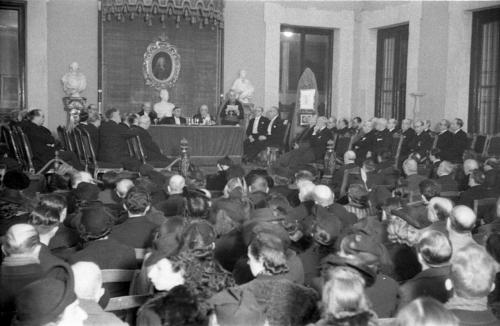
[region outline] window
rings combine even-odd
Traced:
[[[26,5],[24,1],[2,1],[0,4],[0,104],[0,114],[7,114],[14,110],[23,109],[25,104],[25,21]]]
[[[375,103],[375,116],[400,120],[405,118],[406,111],[405,107],[406,95],[406,76],[407,64],[408,42],[408,25],[402,25],[396,27],[381,29],[377,31],[377,49]]]
[[[469,115],[468,124],[470,132],[487,133],[495,133],[500,132],[500,106],[499,102],[500,92],[500,8],[477,12],[473,14],[473,24],[471,54],[471,69],[469,103]]]
[[[280,85],[279,90],[280,108],[286,110],[291,110],[295,105],[297,94],[297,85],[302,74],[306,68],[310,68],[313,72],[315,76],[317,84],[319,98],[318,102],[318,113],[321,115],[329,115],[331,110],[331,84],[333,49],[333,30],[319,29],[283,25],[281,26],[280,49]]]

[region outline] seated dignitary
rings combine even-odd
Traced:
[[[462,130],[463,124],[463,119],[455,118],[450,125],[450,130],[453,134],[453,150],[451,160],[452,163],[460,163],[463,161],[462,157],[464,152],[467,147],[467,133]]]
[[[180,175],[173,175],[170,179],[167,188],[168,197],[167,199],[156,204],[155,208],[164,213],[166,217],[178,215],[182,215],[184,213],[185,205],[185,198],[183,195],[184,188],[186,184],[184,177]]]
[[[495,286],[494,282],[497,269],[497,265],[493,258],[488,254],[484,248],[476,244],[469,244],[455,252],[451,262],[451,285],[453,289],[453,295],[445,305],[445,307],[456,315],[460,321],[460,325],[476,325],[489,326],[497,325],[500,323],[493,314],[487,304],[487,296],[493,290]]]
[[[33,164],[36,171],[40,170],[46,164],[51,160],[55,158],[56,145],[56,141],[52,135],[50,130],[43,126],[45,119],[43,112],[39,109],[34,109],[28,112],[26,122],[20,125],[22,129],[29,141],[33,156]],[[77,169],[82,169],[82,167],[74,153],[67,151],[58,150],[59,158],[60,158]]]
[[[95,153],[98,153],[99,145],[99,129],[93,124],[89,122],[90,113],[86,110],[85,109],[80,112],[80,121],[78,125],[78,128],[82,129],[87,131],[90,137],[92,144]]]
[[[367,157],[371,157],[373,153],[372,152],[374,148],[376,141],[376,132],[373,128],[373,122],[367,120],[362,127],[363,133],[359,139],[353,144],[353,149],[355,150],[357,163],[359,164],[363,162]]]
[[[206,104],[202,104],[199,108],[199,112],[193,116],[193,120],[195,124],[206,125],[212,125],[216,123],[209,113],[209,109],[207,105]]]
[[[376,124],[375,140],[374,144],[373,151],[374,156],[380,155],[382,153],[387,151],[391,151],[392,147],[392,135],[387,128],[387,120],[384,118],[378,118]]]
[[[235,90],[230,90],[228,94],[228,99],[223,105],[220,110],[220,117],[222,125],[239,125],[244,118],[244,112],[243,105],[237,98],[237,94]]]
[[[419,183],[426,179],[425,177],[418,174],[418,166],[417,162],[413,159],[408,159],[403,162],[403,171],[406,176],[401,182],[414,196],[420,194]]]
[[[182,111],[181,108],[176,106],[172,111],[172,116],[170,117],[165,117],[161,119],[160,124],[175,125],[184,125],[186,124],[186,120],[185,118],[181,116]]]
[[[446,288],[445,283],[450,275],[450,266],[449,262],[452,255],[452,249],[451,244],[446,235],[438,231],[429,230],[421,234],[416,246],[418,259],[422,267],[422,271],[414,277],[406,282],[400,287],[399,294],[399,307],[403,307],[411,301],[421,296],[429,296],[443,303],[447,302],[452,293]]]
[[[121,123],[120,111],[113,108],[105,112],[106,121],[102,122],[99,131],[99,145],[98,160],[105,162],[122,163],[127,161],[130,159],[126,139],[126,135],[128,130],[127,126]]]
[[[145,248],[149,247],[152,239],[152,232],[158,226],[146,218],[151,208],[151,200],[149,195],[145,190],[134,187],[128,193],[125,199],[124,206],[128,215],[128,219],[123,223],[114,227],[110,235],[111,238],[134,248]]]
[[[246,130],[247,139],[243,143],[244,154],[243,161],[253,161],[258,154],[266,147],[267,133],[267,128],[270,120],[263,116],[263,107],[256,107],[253,111],[254,116],[249,122],[248,126]]]
[[[151,135],[148,131],[151,124],[150,120],[147,115],[139,116],[137,125],[132,125],[130,130],[131,134],[134,134],[139,136],[144,152],[145,157],[147,161],[156,162],[166,162],[168,161],[167,157],[162,154],[160,149],[158,145],[154,141]]]
[[[438,125],[439,133],[437,134],[438,140],[437,138],[436,146],[440,151],[440,156],[442,160],[451,162],[454,156],[453,151],[454,150],[453,145],[453,134],[449,131],[450,123],[447,119],[442,119]]]
[[[422,162],[426,160],[429,153],[432,147],[433,143],[433,139],[429,133],[424,132],[424,122],[421,120],[417,120],[414,125],[416,134],[415,139],[415,145],[413,149],[414,158],[419,162]]]
[[[282,119],[280,118],[278,108],[273,106],[267,111],[267,115],[269,122],[267,129],[267,136],[266,146],[273,146],[280,147],[283,145],[283,141],[285,130],[285,126]]]
[[[440,185],[441,189],[440,188],[441,192],[452,191],[458,191],[458,183],[454,180],[453,176],[454,168],[453,164],[448,161],[442,161],[439,165],[436,172],[437,176],[436,182]]]
[[[151,102],[145,102],[142,106],[141,111],[138,112],[139,117],[140,116],[144,116],[145,115],[149,117],[150,119],[151,124],[155,124],[157,121],[158,117],[156,112],[152,109],[152,105]]]
[[[115,315],[113,313],[105,312],[98,303],[101,298],[104,294],[106,290],[101,286],[103,285],[102,272],[96,264],[91,262],[86,261],[84,262],[79,262],[71,266],[74,276],[75,286],[75,293],[78,299],[80,307],[87,313],[88,317],[84,322],[84,326],[102,326],[106,325],[117,326],[123,326],[128,325],[123,322]]]
[[[314,126],[305,137],[301,139],[301,143],[293,150],[281,156],[276,163],[278,166],[289,167],[315,162],[324,158],[327,143],[331,138],[331,132],[326,128],[327,118],[322,116],[318,118]]]
[[[408,157],[413,151],[415,144],[415,139],[416,135],[415,131],[412,127],[412,121],[409,119],[404,119],[401,124],[401,128],[403,139],[400,152],[400,160],[403,161],[408,158]]]

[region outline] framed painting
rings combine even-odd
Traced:
[[[143,72],[146,84],[158,89],[170,88],[174,86],[179,76],[181,64],[180,61],[180,56],[177,51],[176,47],[167,42],[162,38],[149,44],[144,55]]]
[[[301,126],[305,126],[309,125],[309,122],[313,115],[312,113],[300,113],[300,117],[299,124]]]

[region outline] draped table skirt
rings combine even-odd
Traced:
[[[196,164],[200,164],[205,163],[210,164],[214,164],[218,159],[227,155],[234,159],[239,161],[243,153],[243,142],[245,138],[245,133],[242,127],[228,126],[184,126],[161,125],[157,126],[151,126],[148,130],[153,138],[167,157],[175,157],[179,155],[180,151],[180,143],[183,138],[187,139],[188,143],[188,153]]]

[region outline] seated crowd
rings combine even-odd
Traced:
[[[134,171],[106,172],[97,180],[66,156],[68,163],[56,167],[53,174],[37,178],[27,176],[16,166],[6,166],[0,197],[0,234],[2,242],[0,277],[0,325],[252,325],[342,325],[357,326],[370,325],[426,326],[443,325],[500,325],[500,183],[500,159],[484,159],[465,151],[467,139],[460,119],[439,122],[439,132],[433,135],[429,121],[403,121],[399,130],[396,120],[355,118],[351,121],[313,117],[308,127],[294,140],[292,148],[267,169],[235,164],[228,156],[217,161],[217,173],[203,176],[199,169],[190,169],[187,175],[139,164]],[[152,141],[146,146],[153,160],[167,161],[146,131],[154,118],[144,106],[142,115],[130,116],[125,126],[118,111],[111,108],[98,128],[93,112],[81,114],[78,128],[88,128],[101,158],[128,165],[121,140],[133,135]],[[251,161],[268,145],[283,146],[274,132],[284,126],[275,107],[265,113],[257,107],[247,129],[246,160]],[[327,178],[319,166],[330,138],[350,137],[352,146],[338,160],[334,174]],[[109,303],[121,296],[141,296],[144,300],[136,310],[126,311],[112,310]],[[134,271],[130,282],[110,282],[105,273],[114,269]],[[42,129],[43,117],[40,111],[28,114],[30,121],[20,121],[21,128]],[[399,157],[395,158],[392,152],[397,135],[402,135]],[[477,199],[492,198],[495,204],[477,208]]]

